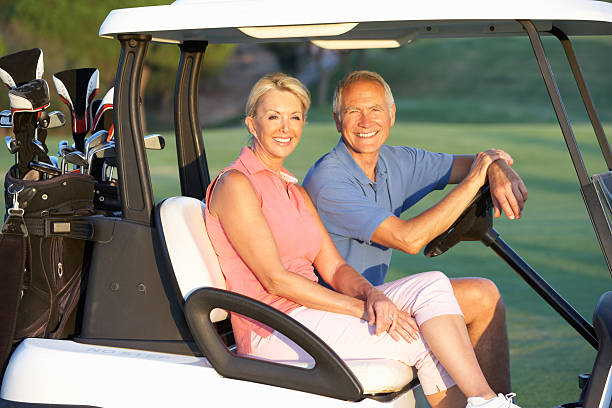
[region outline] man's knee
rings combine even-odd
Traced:
[[[451,279],[451,283],[456,297],[460,305],[464,308],[485,312],[488,314],[493,313],[505,313],[502,297],[495,283],[488,279],[482,278],[461,278],[457,279]]]

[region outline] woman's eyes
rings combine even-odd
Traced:
[[[270,120],[277,120],[281,117],[278,115],[274,115],[268,115],[267,119]],[[290,117],[292,118],[290,119],[295,120],[301,121],[302,119],[303,118],[299,115],[294,115]]]

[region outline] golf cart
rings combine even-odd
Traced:
[[[278,0],[248,1],[177,0],[172,5],[115,10],[109,14],[100,29],[100,36],[119,40],[121,51],[114,87],[113,116],[120,211],[85,217],[92,231],[86,261],[88,276],[77,333],[65,339],[27,338],[14,350],[5,371],[0,392],[0,407],[143,406],[247,405],[266,406],[289,403],[294,406],[345,407],[427,407],[412,368],[391,360],[342,360],[312,332],[282,313],[251,299],[224,290],[225,285],[204,227],[202,199],[210,178],[198,114],[198,84],[202,59],[208,43],[310,41],[321,47],[341,49],[397,46],[417,38],[527,36],[530,40],[579,180],[582,195],[608,266],[612,274],[612,172],[591,176],[586,171],[539,35],[553,35],[561,41],[588,112],[608,170],[612,170],[612,154],[575,56],[568,36],[587,35],[612,35],[612,4],[585,0],[541,0],[496,2],[477,0],[460,2],[432,0],[409,6],[406,2],[382,2],[375,7],[363,1],[299,2],[290,5]],[[450,229],[426,248],[428,256],[439,255],[461,240],[482,240],[516,271],[598,351],[587,385],[568,407],[611,407],[612,394],[612,291],[601,296],[592,324],[586,321],[504,242],[492,227],[490,201],[484,190]],[[178,45],[181,52],[175,89],[174,116],[181,195],[154,204],[140,113],[140,79],[148,45],[151,41]],[[227,311],[243,314],[284,333],[315,359],[313,368],[300,362],[262,361],[235,355]]]

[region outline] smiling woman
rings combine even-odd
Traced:
[[[252,150],[256,157],[270,169],[279,174],[281,165],[285,157],[292,153],[300,139],[307,111],[310,105],[310,96],[308,90],[298,81],[283,74],[272,74],[264,77],[257,82],[250,93],[246,106],[246,114],[245,123],[251,136],[250,142]]]

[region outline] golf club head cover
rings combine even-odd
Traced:
[[[99,88],[99,71],[95,68],[79,68],[58,72],[53,75],[53,80],[57,91],[61,99],[68,107],[71,113],[72,123],[72,131],[76,148],[82,152],[84,148],[84,138],[86,133],[90,130],[91,124],[91,117],[90,110],[91,104]]]
[[[49,90],[47,83],[44,79],[35,79],[9,90],[8,94],[12,115],[13,134],[20,144],[18,159],[20,174],[24,174],[29,166],[29,162],[33,160],[34,156],[38,156],[38,160],[50,163],[47,155],[41,155],[35,154],[31,147],[32,140],[36,138],[44,145],[47,151],[45,144],[47,135],[46,130],[42,129],[36,134],[38,119],[42,112],[50,105]]]
[[[39,48],[26,50],[4,56],[0,60],[0,78],[8,88],[14,88],[19,86],[34,79],[41,79],[44,72],[43,51]]]
[[[112,140],[114,135],[113,120],[113,109],[114,87],[109,89],[109,90],[101,100],[96,100],[92,106],[92,134],[98,131],[103,130],[109,131],[107,140]]]
[[[49,107],[50,103],[49,89],[47,82],[43,79],[35,79],[13,88],[9,90],[8,94],[10,106],[13,115],[17,112],[39,112]]]

